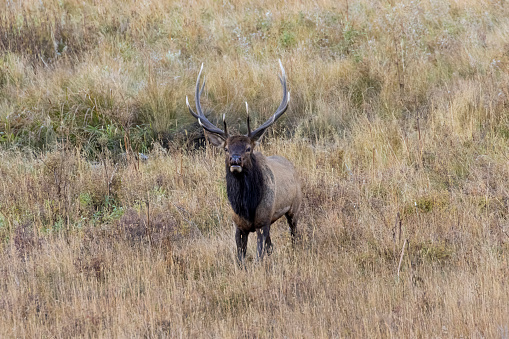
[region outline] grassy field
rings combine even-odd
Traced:
[[[332,338],[415,337],[509,337],[509,148],[509,4],[504,1],[447,0],[407,1],[271,1],[131,1],[25,0],[0,3],[0,331],[1,338],[106,337]],[[279,221],[272,226],[273,254],[256,264],[254,238],[251,234],[245,269],[237,266],[233,224],[226,195],[223,152],[201,147],[200,130],[185,107],[185,96],[194,97],[194,84],[202,61],[207,82],[202,104],[214,122],[225,112],[230,127],[245,133],[245,100],[256,124],[273,114],[282,97],[277,75],[279,57],[286,69],[292,98],[289,109],[262,140],[260,151],[290,158],[301,174],[304,197],[299,243],[292,247],[287,222]],[[140,152],[149,155],[145,162],[132,155]]]

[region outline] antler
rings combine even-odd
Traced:
[[[248,134],[247,136],[255,140],[257,140],[264,134],[265,130],[269,127],[287,110],[290,99],[290,94],[287,90],[286,75],[285,71],[281,62],[279,59],[279,63],[282,73],[279,77],[280,81],[283,88],[283,98],[280,105],[272,117],[270,118],[264,123],[259,127],[253,131],[250,130],[250,125],[249,112],[247,118],[248,130]],[[246,110],[247,108],[247,102],[246,104]]]
[[[207,131],[211,133],[215,134],[224,139],[228,139],[227,127],[224,113],[223,115],[224,131],[220,129],[210,122],[205,116],[202,111],[200,101],[200,97],[203,91],[205,84],[205,79],[200,90],[200,79],[203,68],[203,63],[202,63],[200,71],[197,78],[195,95],[195,99],[196,109],[198,114],[194,112],[189,103],[188,97],[186,95],[186,103],[189,110],[191,114],[197,119],[199,124]]]

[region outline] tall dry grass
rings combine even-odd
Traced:
[[[508,6],[503,2],[451,1],[315,1],[167,2],[79,1],[7,2],[0,4],[0,144],[0,337],[507,337],[509,332],[509,300],[505,278],[508,272],[508,136]],[[287,69],[292,96],[290,109],[261,142],[260,151],[290,158],[301,174],[305,198],[299,230],[302,239],[293,248],[285,222],[273,224],[274,254],[255,264],[254,240],[250,241],[246,268],[235,265],[234,227],[229,214],[221,151],[193,148],[195,125],[186,110],[184,97],[192,94],[199,65],[204,61],[207,84],[203,104],[214,119],[226,112],[231,127],[245,131],[244,101],[248,101],[255,121],[260,123],[272,113],[280,99],[280,85],[276,79],[278,57]],[[150,154],[146,162],[131,155],[139,151]]]

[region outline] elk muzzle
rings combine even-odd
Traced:
[[[230,172],[235,173],[235,172],[239,173],[242,172],[242,160],[241,156],[237,155],[231,155],[229,159],[230,171]]]

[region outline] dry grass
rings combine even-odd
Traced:
[[[6,2],[0,5],[0,285],[0,337],[507,337],[509,333],[509,297],[505,280],[509,272],[508,138],[509,58],[508,48],[509,8],[505,2],[451,1],[290,1],[282,5],[274,1],[122,2],[65,1]],[[292,248],[286,224],[279,220],[272,229],[275,252],[262,263],[254,263],[254,241],[250,241],[246,268],[235,265],[234,230],[225,191],[222,153],[191,147],[194,127],[185,107],[185,95],[191,95],[199,66],[204,61],[207,89],[203,104],[215,117],[226,111],[231,127],[244,131],[244,101],[248,101],[256,122],[268,117],[281,98],[276,75],[278,57],[284,61],[293,95],[289,112],[262,141],[261,151],[288,157],[300,170],[305,198],[299,230],[302,240]],[[121,155],[124,150],[149,152],[148,162]]]

